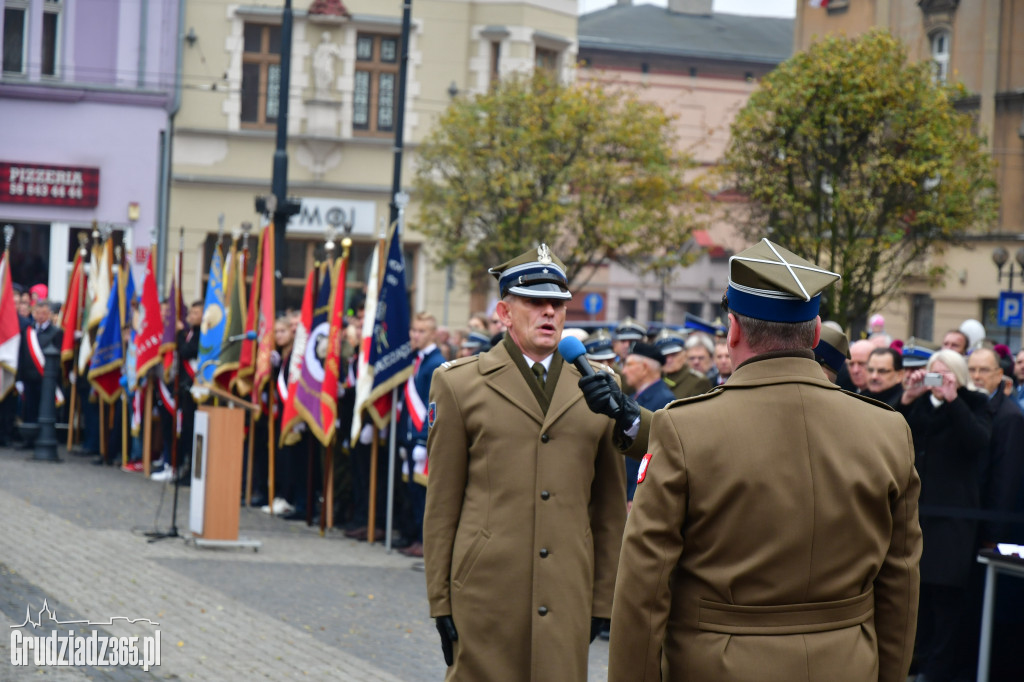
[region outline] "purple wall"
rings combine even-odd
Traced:
[[[74,62],[73,70],[75,82],[112,84],[116,82],[119,20],[119,2],[92,2],[78,8],[74,18]],[[124,27],[128,30],[138,33],[137,27]]]

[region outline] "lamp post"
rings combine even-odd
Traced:
[[[1024,282],[1024,245],[1015,252],[1014,257],[1016,263],[1020,266],[1018,270],[1011,262],[1006,272],[1007,280],[1007,291],[1013,294],[1013,287],[1014,277],[1019,276]],[[1009,254],[1006,248],[999,246],[992,251],[991,257],[998,270],[997,282],[1002,282],[1004,274],[1003,269],[1009,259]],[[1006,345],[1010,346],[1011,326],[1006,326]]]

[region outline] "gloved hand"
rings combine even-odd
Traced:
[[[592,617],[591,621],[590,638],[590,644],[594,641],[603,630],[610,627],[610,619],[602,618]]]
[[[611,373],[600,371],[592,375],[584,376],[579,380],[578,385],[583,393],[588,406],[593,412],[606,415],[614,420],[620,432],[624,434],[629,430],[640,415],[640,409],[637,403],[622,392]]]
[[[436,627],[440,635],[443,654],[447,666],[452,666],[454,661],[453,654],[453,642],[458,641],[458,635],[452,617],[449,615],[435,618]]]
[[[427,448],[423,445],[415,445],[411,453],[413,462],[419,464],[426,462],[427,458]]]

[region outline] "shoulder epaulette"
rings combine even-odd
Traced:
[[[459,358],[443,362],[439,367],[445,371],[453,369],[457,366],[461,367],[466,366],[479,360],[479,355],[475,355]]]
[[[702,379],[707,379],[708,377],[704,374],[696,371],[689,367],[688,366],[688,371],[695,376]]]
[[[724,385],[716,386],[704,393],[684,398],[677,399],[666,405],[665,409],[670,409],[685,404],[692,403],[712,398],[724,392]]]

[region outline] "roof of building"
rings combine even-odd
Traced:
[[[776,64],[792,56],[794,19],[761,17],[716,13],[701,15],[672,12],[664,7],[644,5],[616,5],[580,16],[578,23],[578,40],[581,51],[591,49]]]

